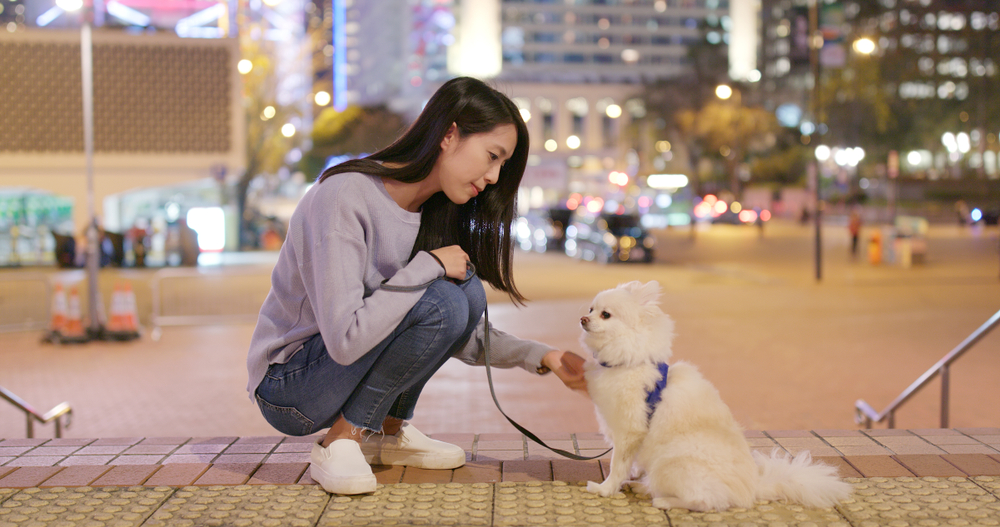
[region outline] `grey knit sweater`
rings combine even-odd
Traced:
[[[249,380],[247,389],[252,399],[270,364],[287,362],[311,336],[320,333],[330,356],[340,365],[353,363],[388,336],[420,298],[423,292],[396,292],[379,289],[382,281],[399,286],[418,285],[442,276],[445,272],[430,254],[422,251],[408,260],[420,226],[420,214],[403,210],[389,195],[379,177],[356,173],[343,173],[331,177],[309,189],[293,213],[286,238],[271,276],[271,289],[262,306],[251,342],[247,362]],[[490,327],[491,364],[501,367],[519,366],[533,372],[539,367],[541,358],[553,348],[537,342],[517,338]],[[473,335],[455,357],[469,364],[482,364],[482,345],[487,329],[482,320]]]

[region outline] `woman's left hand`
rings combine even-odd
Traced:
[[[587,393],[587,384],[584,374],[584,367],[585,359],[574,353],[568,351],[558,350],[553,350],[545,355],[541,361],[542,365],[546,366],[569,388],[573,390],[577,390]]]

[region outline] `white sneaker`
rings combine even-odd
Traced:
[[[399,432],[394,435],[371,436],[361,444],[361,449],[368,463],[378,465],[402,465],[419,468],[432,469],[452,469],[464,466],[467,456],[463,449],[455,445],[431,439],[408,423],[404,423]]]
[[[377,485],[377,481],[357,442],[349,439],[340,439],[332,442],[326,449],[319,444],[314,445],[311,454],[310,476],[328,492],[335,494],[350,495],[375,492]]]

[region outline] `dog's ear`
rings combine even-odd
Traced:
[[[659,283],[654,280],[643,284],[637,281],[626,284],[629,290],[635,297],[640,304],[649,305],[653,305],[657,304],[661,293],[661,289]]]

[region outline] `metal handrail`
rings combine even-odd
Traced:
[[[888,419],[888,428],[895,428],[895,413],[897,409],[940,373],[942,379],[941,388],[941,413],[940,428],[948,428],[949,412],[950,365],[954,362],[1000,323],[1000,310],[961,343],[922,375],[912,384],[884,410],[880,413],[876,412],[867,402],[862,399],[857,400],[855,404],[855,423],[864,424],[866,428],[871,428],[872,424]]]
[[[12,404],[25,413],[27,428],[27,438],[34,438],[34,420],[44,424],[55,420],[55,438],[61,438],[62,432],[62,417],[66,416],[66,421],[65,425],[68,429],[71,423],[72,410],[69,404],[64,402],[57,405],[47,412],[43,414],[39,412],[19,397],[8,390],[0,386],[0,396]]]

